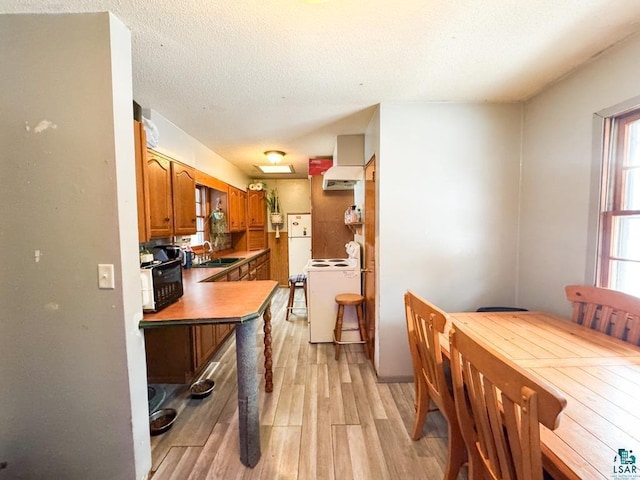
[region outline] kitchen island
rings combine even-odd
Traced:
[[[241,281],[222,282],[218,281],[207,281],[213,276],[218,277],[219,273],[210,271],[221,269],[198,268],[183,271],[184,295],[179,301],[156,313],[145,313],[139,327],[146,330],[165,328],[170,333],[171,329],[189,326],[227,324],[235,324],[240,442],[240,460],[245,466],[254,467],[260,458],[259,412],[258,407],[257,346],[255,330],[256,320],[262,317],[264,321],[265,392],[273,392],[271,342],[271,321],[270,302],[278,287],[278,283],[271,280]]]
[[[231,264],[185,269],[182,272],[185,296],[165,310],[153,315],[146,313],[144,320],[162,321],[165,313],[173,316],[175,312],[182,317],[191,317],[192,321],[183,323],[170,329],[160,328],[149,328],[144,331],[147,368],[147,379],[149,384],[190,384],[209,364],[211,359],[233,332],[234,323],[203,323],[196,320],[212,297],[211,283],[243,282],[250,283],[256,280],[270,280],[270,250],[248,251],[236,251],[220,258],[227,260],[231,257],[239,260]],[[230,295],[222,292],[214,294],[217,301]],[[233,303],[237,300],[241,303],[241,299],[232,298]]]

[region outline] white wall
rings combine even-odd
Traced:
[[[377,369],[381,379],[410,378],[412,370],[408,347],[402,294],[408,289],[414,290],[447,311],[475,310],[480,305],[514,304],[516,299],[516,250],[520,158],[521,106],[517,104],[488,105],[482,104],[382,103],[380,107],[379,148],[377,168],[378,190],[378,243],[377,285],[379,300],[378,356]],[[375,149],[375,139],[371,139],[367,147],[367,156]],[[375,134],[375,122],[369,128]]]
[[[153,109],[145,108],[143,112],[145,118],[151,120],[158,130],[158,144],[153,149],[183,163],[194,167],[229,184],[246,191],[250,179],[238,168],[185,132],[161,114]]]
[[[529,101],[524,109],[522,205],[520,243],[519,302],[532,309],[543,309],[566,315],[570,315],[570,306],[565,297],[564,286],[573,283],[594,284],[595,242],[597,230],[600,158],[592,149],[601,135],[600,131],[594,131],[593,115],[639,95],[640,61],[640,37],[636,36],[606,53]]]
[[[0,49],[0,87],[3,93],[0,138],[3,172],[0,178],[0,237],[5,254],[0,279],[2,320],[0,324],[1,377],[0,400],[0,461],[8,463],[0,475],[4,478],[98,478],[127,480],[144,477],[151,465],[149,438],[144,343],[137,326],[141,316],[137,246],[136,196],[132,112],[130,34],[124,25],[106,13],[82,15],[0,15],[0,44],[11,47]],[[98,290],[97,264],[114,264],[116,289]]]
[[[311,212],[311,198],[310,183],[309,179],[280,179],[276,180],[262,179],[261,181],[265,183],[268,194],[272,189],[277,189],[280,202],[280,210],[283,215],[284,223],[279,230],[282,232],[287,232],[287,213],[307,213]],[[275,231],[268,217],[268,231],[271,232]]]

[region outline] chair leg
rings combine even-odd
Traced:
[[[422,431],[428,412],[429,414],[430,396],[427,387],[423,379],[419,379],[416,385],[416,415],[412,435],[412,440],[419,440],[422,436]]]
[[[303,290],[305,301],[305,307],[308,308],[307,293],[307,281],[303,282]]]
[[[336,342],[339,342],[341,341],[342,326],[343,322],[344,309],[344,305],[340,304],[339,303],[338,308],[336,323],[334,330],[334,337],[336,341],[335,344],[335,359],[338,360],[340,351],[340,344]]]
[[[368,338],[366,330],[364,323],[364,315],[363,311],[362,304],[358,304],[360,305],[356,305],[356,310],[359,328],[361,339],[364,343],[365,350],[366,352],[367,358],[370,358],[369,345]]]
[[[456,480],[462,467],[467,460],[466,446],[456,421],[452,421],[448,419],[448,454],[444,479],[447,480]]]
[[[295,283],[291,282],[289,284],[290,289],[287,307],[286,316],[285,320],[287,321],[289,320],[289,316],[293,305],[295,293]]]

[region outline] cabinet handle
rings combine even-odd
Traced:
[[[170,220],[169,216],[168,218],[167,216],[165,219],[165,222],[169,222]]]

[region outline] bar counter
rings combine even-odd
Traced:
[[[193,268],[183,271],[184,294],[179,301],[155,313],[145,313],[139,325],[141,329],[158,328],[169,328],[176,326],[228,323],[235,324],[237,369],[240,442],[240,460],[246,466],[253,467],[258,463],[261,454],[260,450],[257,361],[256,320],[262,317],[264,322],[265,390],[268,394],[273,391],[271,340],[271,321],[270,302],[278,287],[278,282],[270,280],[215,282],[206,280],[216,276],[225,268]]]

